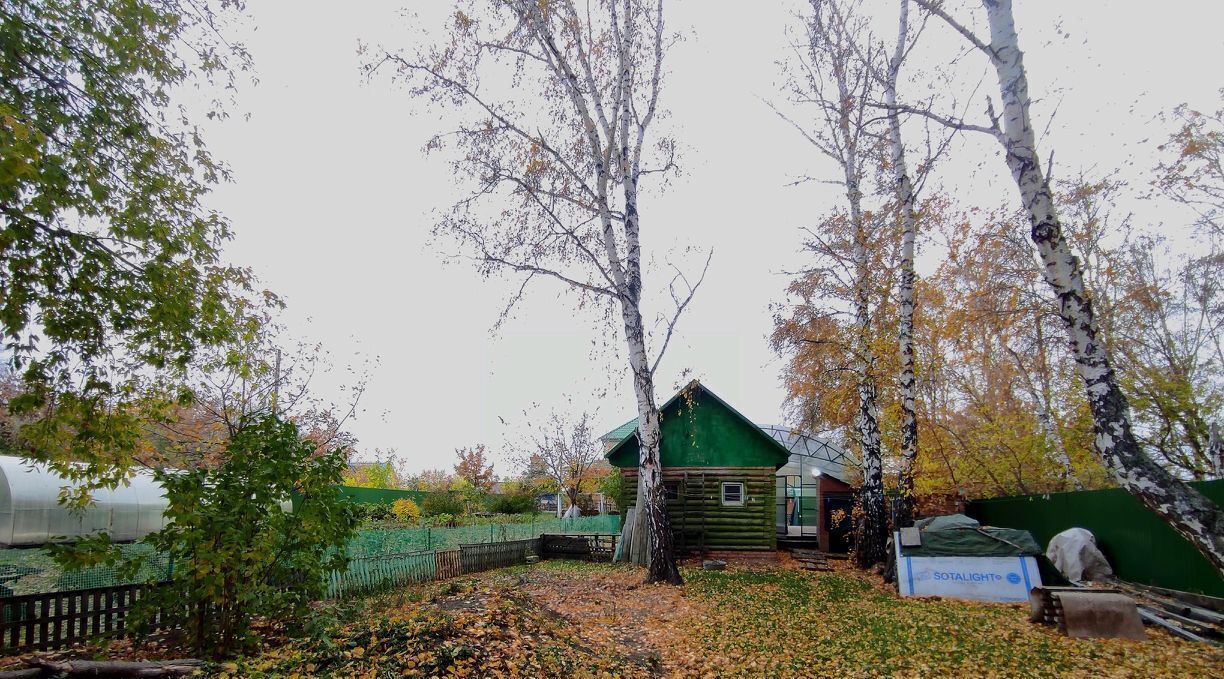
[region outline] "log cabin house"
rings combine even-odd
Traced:
[[[844,552],[849,548],[849,512],[853,491],[849,481],[856,461],[838,447],[825,440],[775,425],[760,426],[752,422],[700,383],[695,380],[661,406],[661,459],[668,512],[679,553],[770,552],[782,546],[818,548],[823,551]],[[609,463],[621,471],[624,495],[620,507],[635,506],[639,455],[636,417],[602,437]]]

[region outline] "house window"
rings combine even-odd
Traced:
[[[679,496],[678,493],[678,483],[666,483],[664,486],[666,500],[677,500]]]
[[[721,484],[721,504],[724,506],[744,506],[744,484],[741,482],[725,482]]]

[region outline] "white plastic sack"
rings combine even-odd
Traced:
[[[1072,582],[1089,581],[1097,581],[1112,578],[1113,570],[1097,546],[1093,534],[1086,529],[1077,527],[1065,530],[1052,538],[1047,548],[1046,555],[1058,570]]]

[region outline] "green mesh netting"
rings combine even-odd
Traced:
[[[412,554],[467,544],[513,541],[532,538],[545,533],[589,534],[596,533],[619,534],[619,516],[605,515],[565,519],[547,518],[527,523],[466,526],[451,528],[406,528],[361,530],[347,545],[350,558],[387,557],[386,563],[373,564],[355,561],[352,575],[342,574],[335,577],[364,581],[372,573],[389,569],[410,581],[426,577]],[[144,566],[135,577],[124,578],[113,568],[101,566],[71,571],[62,570],[43,548],[20,548],[0,549],[0,597],[103,587],[168,579],[173,565],[164,554],[152,554],[150,547],[138,543],[121,547],[126,556],[147,555]]]
[[[40,548],[22,548],[0,549],[0,597],[14,595],[74,590],[167,579],[170,572],[170,565],[166,555],[154,553],[147,545],[133,544],[120,547],[125,557],[145,556],[144,563],[136,577],[122,577],[114,567],[102,566],[66,571],[56,564],[47,550]]]

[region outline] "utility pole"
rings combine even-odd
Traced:
[[[271,400],[271,407],[273,416],[278,416],[278,401],[281,376],[281,350],[277,347],[274,368],[274,382]]]

